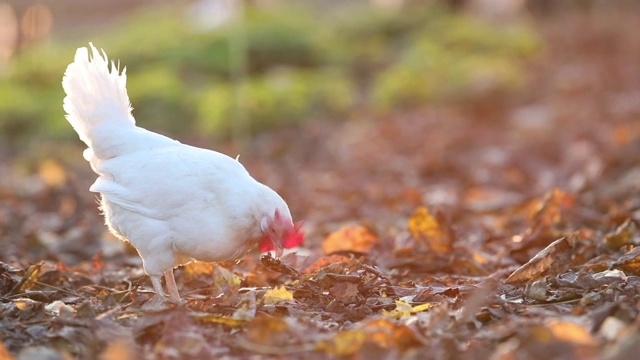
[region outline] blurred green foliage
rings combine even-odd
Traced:
[[[45,45],[28,48],[16,57],[9,72],[0,83],[0,140],[20,141],[45,135],[54,138],[68,138],[75,135],[63,119],[61,77],[75,50],[91,39],[97,47],[106,49],[112,59],[122,58],[127,67],[129,92],[135,115],[142,126],[163,132],[224,137],[230,133],[236,105],[235,96],[242,93],[250,130],[258,131],[315,117],[344,118],[357,107],[382,111],[436,101],[465,99],[517,87],[525,80],[523,64],[539,52],[540,42],[535,33],[523,24],[497,25],[437,7],[410,7],[397,11],[367,7],[338,7],[318,15],[317,9],[292,6],[284,8],[247,8],[243,23],[234,22],[206,31],[195,29],[185,9],[173,6],[137,12],[112,24],[97,35],[51,40]],[[245,49],[246,67],[240,68],[230,60],[240,38]],[[233,72],[242,74],[244,80],[239,83]]]

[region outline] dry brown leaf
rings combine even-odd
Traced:
[[[562,221],[562,210],[565,209],[574,208],[576,200],[575,195],[565,192],[559,189],[554,189],[544,195],[542,199],[537,201],[532,204],[530,212],[530,219],[539,225],[548,226],[554,225]]]
[[[615,231],[606,235],[603,240],[605,244],[615,251],[626,245],[630,243],[634,236],[637,232],[637,228],[635,223],[632,219],[627,219],[624,223],[617,227]]]
[[[345,226],[339,230],[330,234],[322,243],[322,250],[327,254],[333,253],[339,251],[369,252],[373,246],[375,244],[379,241],[378,237],[365,227],[359,226]]]
[[[640,275],[640,247],[635,247],[620,257],[611,267],[615,269],[620,269],[627,274]]]
[[[529,282],[537,280],[547,275],[554,275],[558,274],[569,267],[571,258],[572,247],[568,238],[564,237],[553,242],[537,254],[530,260],[515,271],[507,278],[506,282],[510,284],[516,284]]]

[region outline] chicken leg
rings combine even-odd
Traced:
[[[180,302],[180,297],[175,280],[172,267],[164,272],[165,281],[169,292],[169,297],[171,301],[178,303]],[[150,276],[151,281],[155,292],[159,297],[165,295],[161,282],[161,276]]]

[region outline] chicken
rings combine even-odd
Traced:
[[[100,207],[108,227],[113,234],[134,246],[142,259],[145,272],[149,275],[155,292],[159,297],[165,297],[160,279],[164,276],[170,299],[178,302],[180,298],[173,273],[173,268],[194,260],[213,262],[237,259],[257,244],[262,251],[275,250],[277,257],[281,256],[283,249],[300,245],[304,239],[299,224],[294,224],[287,204],[275,191],[255,180],[238,160],[217,152],[187,145],[167,137],[136,126],[126,88],[126,68],[121,72],[113,62],[109,63],[107,55],[90,44],[91,55],[86,47],[78,48],[74,60],[67,68],[62,81],[66,96],[63,102],[66,118],[88,148],[82,154],[98,177],[89,190],[101,194]]]

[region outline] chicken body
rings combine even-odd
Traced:
[[[125,86],[127,77],[112,65],[110,71],[106,54],[101,54],[91,45],[93,55],[91,59],[86,48],[78,49],[73,63],[69,65],[63,79],[63,88],[67,94],[64,105],[68,120],[88,147],[83,154],[99,177],[89,190],[101,193],[101,206],[107,226],[118,237],[133,244],[142,258],[145,271],[150,275],[154,289],[158,295],[163,294],[160,277],[164,274],[170,297],[177,301],[179,297],[173,274],[173,267],[195,260],[210,261],[225,261],[239,258],[259,241],[270,240],[276,248],[298,246],[303,236],[293,224],[287,204],[275,191],[255,180],[237,160],[217,152],[186,145],[162,135],[137,127],[131,113]]]

